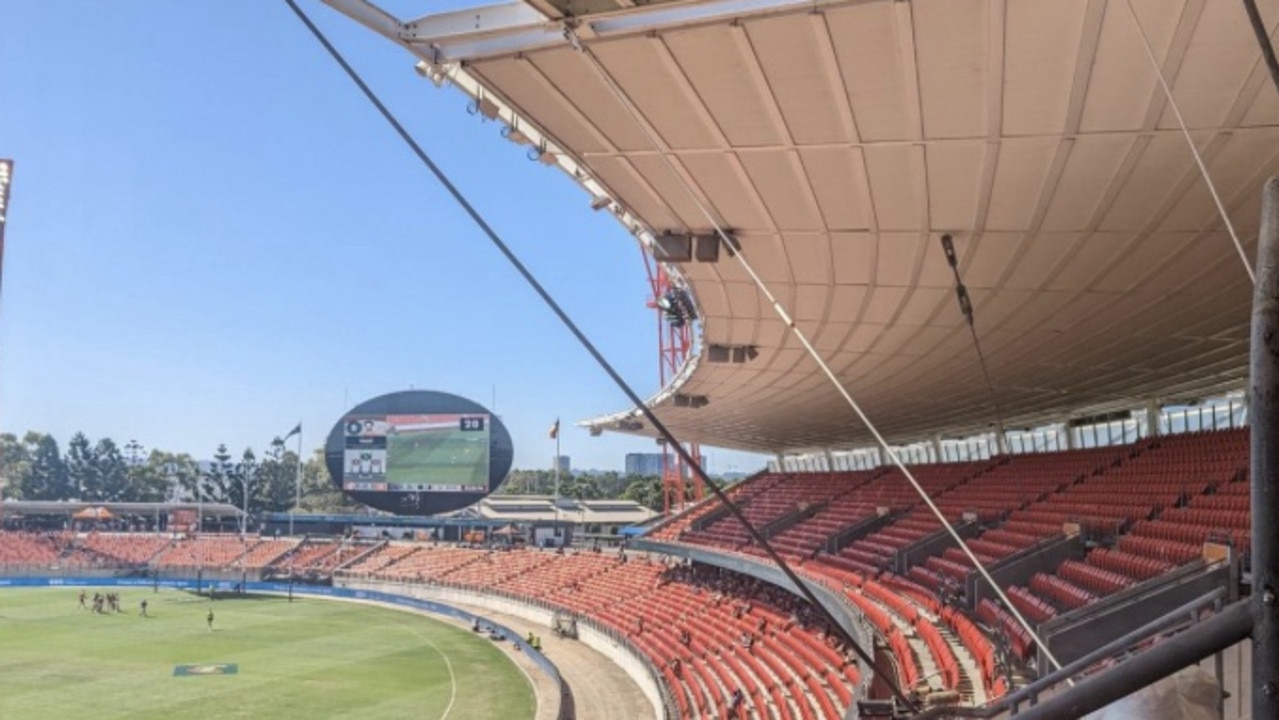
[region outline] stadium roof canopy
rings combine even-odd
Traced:
[[[1006,426],[1020,427],[1123,407],[1196,397],[1241,386],[1246,376],[1250,282],[1145,53],[1145,33],[1250,258],[1254,252],[1261,182],[1277,168],[1279,107],[1242,5],[1235,0],[1132,0],[1135,19],[1126,1],[942,0],[720,0],[632,3],[627,0],[531,0],[400,21],[362,0],[324,0],[415,54],[420,74],[470,93],[476,114],[499,120],[535,159],[560,166],[642,239],[665,232],[704,234],[715,229],[698,205],[739,241],[743,253],[841,380],[892,442],[991,429],[994,413],[938,237],[952,232]],[[678,264],[703,318],[701,345],[754,346],[759,356],[746,363],[713,363],[701,352],[650,402],[679,437],[719,446],[772,452],[862,446],[870,437],[734,259],[721,252],[719,261]],[[630,412],[589,421],[591,426],[647,432]],[[675,407],[675,393],[707,398],[703,407]],[[1268,2],[1262,16],[1279,21],[1279,3]]]
[[[222,503],[174,503],[62,501],[39,501],[5,500],[0,506],[0,517],[20,515],[61,515],[70,516],[81,511],[103,507],[115,516],[148,516],[159,513],[168,513],[178,511],[203,512],[205,516],[220,517],[238,517],[244,513],[233,505]]]

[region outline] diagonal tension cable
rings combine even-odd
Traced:
[[[1126,8],[1136,30],[1159,85],[1176,119],[1184,140],[1194,160],[1198,170],[1213,200],[1219,215],[1238,254],[1252,285],[1256,286],[1256,275],[1246,252],[1230,218],[1224,203],[1193,139],[1174,95],[1137,14],[1131,0],[1125,0]]]
[[[823,615],[864,664],[886,682],[898,700],[913,711],[918,706],[908,698],[896,681],[895,674],[884,671],[874,659],[840,623],[833,614],[815,595],[807,583],[796,574],[758,530],[744,515],[739,507],[729,499],[720,485],[708,477],[701,465],[684,447],[607,360],[489,224],[415,140],[294,0],[284,0],[288,6],[437,180],[603,370],[675,451],[710,489],[720,503],[731,513],[810,604]]]

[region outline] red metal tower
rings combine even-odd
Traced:
[[[664,387],[672,380],[689,357],[693,349],[692,320],[679,324],[670,322],[666,311],[658,303],[674,287],[663,265],[645,251],[644,258],[652,293],[647,305],[656,311],[660,387]],[[702,480],[668,445],[662,444],[663,462],[662,485],[664,513],[668,515],[682,510],[688,502],[702,500],[705,490]],[[689,443],[685,446],[692,457],[702,462],[698,443]]]

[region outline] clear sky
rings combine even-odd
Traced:
[[[569,423],[627,407],[626,400],[414,158],[282,3],[263,0],[0,1],[0,156],[15,159],[0,308],[0,430],[51,432],[63,443],[74,431],[209,457],[218,443],[260,449],[302,420],[306,447],[316,447],[347,407],[376,394],[411,388],[449,391],[494,407],[515,437],[517,467],[548,467],[555,448],[546,431],[557,415],[564,420],[563,450],[577,466],[620,470],[624,453],[656,451],[653,442],[609,434],[595,439]],[[501,138],[498,125],[468,113],[460,91],[436,88],[413,73],[411,56],[313,0],[303,5],[643,397],[658,389],[655,326],[638,245],[608,214],[591,211],[588,196],[562,173],[526,159],[525,150]],[[710,471],[758,469],[763,457],[710,449]],[[398,0],[386,6],[408,15],[444,8],[443,4]]]

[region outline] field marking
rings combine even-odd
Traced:
[[[443,713],[440,717],[440,720],[446,720],[455,704],[457,685],[455,675],[448,655],[441,650],[430,638],[422,634],[415,628],[405,623],[396,622],[420,639],[421,639],[439,654],[443,658],[450,677],[450,699]]]

